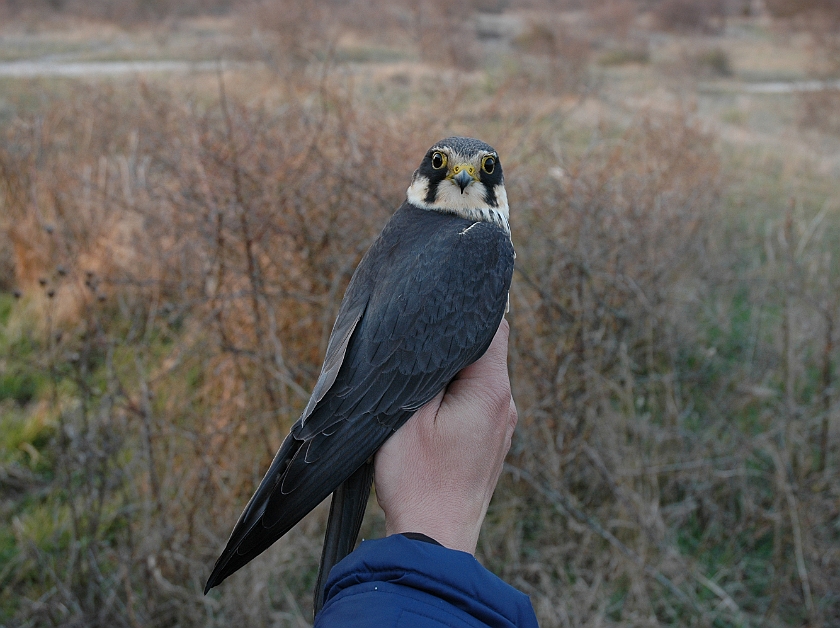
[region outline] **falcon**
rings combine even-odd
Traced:
[[[428,149],[407,190],[407,197],[359,263],[346,290],[328,344],[322,370],[303,413],[291,429],[237,523],[206,584],[205,594],[278,540],[326,497],[333,494],[315,594],[315,613],[322,607],[325,582],[331,567],[354,549],[370,492],[373,475],[373,455],[389,437],[451,382],[458,372],[485,354],[506,311],[515,255],[510,235],[508,202],[498,153],[490,146],[476,139],[450,136]]]

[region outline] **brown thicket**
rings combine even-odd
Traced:
[[[768,11],[773,17],[780,18],[788,18],[806,15],[810,13],[820,13],[826,15],[836,15],[840,14],[840,4],[835,0],[765,0],[765,5]]]
[[[711,0],[707,2],[695,0],[661,0],[653,6],[653,12],[659,26],[668,30],[683,31],[690,31],[709,30],[712,25],[712,20],[724,17],[727,12],[726,2],[722,0]]]
[[[511,295],[511,373],[521,424],[479,543],[480,560],[531,596],[543,627],[614,625],[835,625],[840,617],[840,560],[836,373],[840,300],[836,227],[829,204],[810,214],[794,200],[786,213],[751,231],[720,209],[727,184],[715,138],[687,112],[642,112],[627,123],[593,129],[583,151],[568,150],[563,118],[541,98],[573,92],[586,58],[566,54],[561,23],[533,24],[513,49],[539,72],[513,77],[491,96],[472,84],[439,79],[433,107],[417,106],[393,113],[313,55],[290,60],[279,76],[280,97],[259,101],[221,74],[211,97],[146,85],[78,89],[36,114],[18,116],[4,126],[0,154],[0,264],[14,272],[0,287],[23,291],[4,334],[33,349],[27,360],[45,380],[36,398],[0,401],[9,416],[24,406],[45,437],[0,470],[12,548],[0,561],[0,602],[13,626],[306,626],[326,513],[319,509],[268,552],[205,597],[203,583],[237,516],[309,394],[344,287],[363,252],[399,202],[422,150],[449,132],[478,134],[499,148],[506,171],[518,264]],[[364,535],[383,534],[382,517],[372,502]],[[564,63],[572,70],[560,85],[542,79]],[[519,97],[524,80],[533,100]],[[269,26],[285,37],[283,20]]]
[[[840,1],[825,0],[808,5],[809,10],[794,14],[791,27],[806,31],[811,37],[811,61],[810,74],[816,78],[836,81],[840,76]],[[803,93],[799,98],[800,102],[799,122],[803,128],[812,129],[820,133],[840,136],[840,89],[835,87]]]
[[[400,157],[410,146],[372,118],[359,119],[348,103],[323,88],[319,105],[307,108],[290,104],[280,113],[248,107],[226,96],[221,82],[220,101],[209,111],[198,114],[193,103],[171,104],[172,96],[142,85],[129,100],[108,91],[89,97],[82,93],[38,119],[18,120],[8,131],[2,161],[6,223],[14,248],[18,285],[44,312],[50,338],[63,331],[44,357],[52,375],[78,381],[71,398],[81,395],[81,404],[65,411],[61,391],[56,391],[55,410],[60,413],[58,469],[67,475],[74,539],[82,555],[43,556],[35,549],[21,561],[57,560],[53,570],[67,580],[48,606],[28,609],[36,618],[63,605],[86,620],[112,626],[131,620],[131,600],[112,608],[107,597],[138,585],[152,595],[140,601],[140,621],[182,622],[218,605],[192,594],[223,538],[227,515],[244,503],[280,439],[306,401],[344,287],[364,250],[399,199],[399,189],[412,171]],[[98,452],[96,462],[84,462],[78,486],[75,457],[88,450]],[[103,387],[94,390],[86,378],[104,360]],[[112,511],[106,514],[90,506],[107,501]],[[243,598],[230,613],[254,607]],[[105,576],[103,562],[123,568]],[[152,592],[159,584],[163,598]]]

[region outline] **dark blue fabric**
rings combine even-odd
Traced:
[[[326,602],[315,623],[315,628],[369,628],[373,627],[418,628],[437,628],[444,626],[463,628],[485,627],[502,628],[536,628],[538,624],[529,598],[488,571],[470,554],[398,535],[393,535],[386,538],[361,542],[361,546],[331,569],[326,588]]]

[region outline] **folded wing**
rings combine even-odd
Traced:
[[[444,388],[461,369],[475,361],[486,351],[504,314],[513,266],[513,250],[508,234],[492,223],[474,223],[457,217],[419,209],[406,204],[394,215],[358,267],[344,297],[328,347],[324,366],[307,408],[291,430],[237,524],[207,584],[207,591],[274,543],[375,453],[382,443],[418,409]]]

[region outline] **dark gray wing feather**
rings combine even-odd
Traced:
[[[328,519],[318,576],[315,587],[313,608],[315,616],[321,610],[324,600],[326,582],[331,568],[351,552],[354,548],[359,533],[370,492],[374,471],[373,459],[366,462],[334,491]]]

